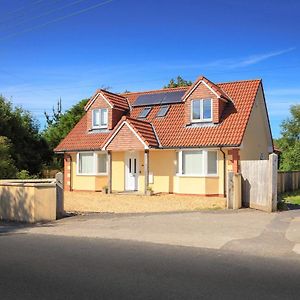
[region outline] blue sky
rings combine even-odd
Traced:
[[[262,78],[274,137],[278,137],[280,132],[279,123],[288,116],[289,106],[300,102],[300,41],[299,37],[300,19],[300,0],[273,1],[267,0],[262,1],[220,0],[203,1],[189,0],[181,1],[93,0],[0,0],[0,93],[9,99],[16,105],[20,105],[34,114],[43,127],[45,122],[43,114],[44,110],[51,112],[52,107],[61,96],[64,109],[67,109],[81,99],[90,97],[98,87],[109,86],[113,92],[134,91],[160,88],[172,78],[180,75],[189,80],[193,80],[201,74],[215,82],[258,78]]]

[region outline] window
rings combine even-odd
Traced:
[[[150,112],[151,111],[151,107],[145,107],[140,113],[138,117],[141,118],[146,118]]]
[[[218,172],[217,165],[218,158],[217,151],[211,150],[186,150],[182,151],[177,151],[177,175],[186,176],[206,176],[217,175]]]
[[[94,169],[93,162],[94,164],[94,157],[93,153],[80,153],[79,156],[79,173],[82,174],[92,174]]]
[[[105,107],[105,109],[94,109],[92,112],[92,122],[93,128],[107,128],[108,120],[108,111]]]
[[[97,160],[98,164],[97,162],[97,173],[106,173],[107,171],[107,157],[106,153],[98,153]]]
[[[201,174],[201,170],[203,169],[203,160],[202,155],[203,155],[202,151],[184,151],[182,154],[182,173],[185,174]]]
[[[156,116],[157,117],[164,117],[167,113],[170,107],[169,105],[165,105],[161,106]]]
[[[106,174],[107,172],[107,154],[104,152],[98,152],[100,153],[92,152],[81,152],[83,153],[78,153],[77,158],[77,174],[82,175],[93,175]]]
[[[191,114],[192,118],[191,118],[193,122],[207,122],[212,120],[212,100],[210,99],[201,99],[199,100],[197,99],[192,101],[191,109],[192,108]]]

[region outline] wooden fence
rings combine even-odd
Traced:
[[[279,173],[278,171],[277,182],[277,188],[278,194],[286,192],[294,191],[300,189],[300,171],[296,171],[284,172],[280,171]]]
[[[269,157],[269,160],[259,160],[241,161],[242,189],[242,200],[243,206],[249,207],[269,212],[277,210],[277,155],[272,153]]]

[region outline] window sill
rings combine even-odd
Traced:
[[[192,119],[191,122],[192,123],[212,123],[212,119],[200,119],[202,120],[195,119],[197,120]]]
[[[86,174],[80,173],[76,173],[77,176],[98,176],[96,177],[106,176],[109,174],[107,173],[99,173],[95,174],[95,173]]]
[[[203,175],[191,174],[176,174],[176,177],[184,177],[199,178],[217,178],[220,176],[217,174],[208,174],[204,175],[203,173]]]

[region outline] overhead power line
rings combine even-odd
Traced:
[[[115,0],[109,0],[102,2],[85,8],[63,16],[57,18],[44,23],[39,25],[28,28],[12,34],[7,35],[2,38],[0,38],[0,41],[3,41],[15,36],[20,35],[24,33],[30,32],[36,29],[42,28],[53,23],[55,23],[66,19],[74,16],[79,15],[86,12],[104,5],[108,4],[114,1]]]
[[[0,24],[6,23],[6,22],[10,20],[11,16],[11,15],[15,15],[16,13],[21,12],[29,8],[27,7],[29,6],[23,6],[13,11],[7,12],[6,11],[5,16],[6,16],[10,17],[8,18],[1,19]],[[45,0],[40,0],[36,1],[30,4],[35,5],[36,5],[44,1]]]
[[[77,4],[79,4],[87,0],[77,0],[72,2],[57,8],[50,10],[49,10],[46,12],[37,16],[35,16],[31,18],[22,20],[21,22],[14,23],[13,26],[16,27],[22,24],[42,18],[52,14],[63,9],[73,6]],[[58,2],[60,0],[58,0],[54,2]]]

